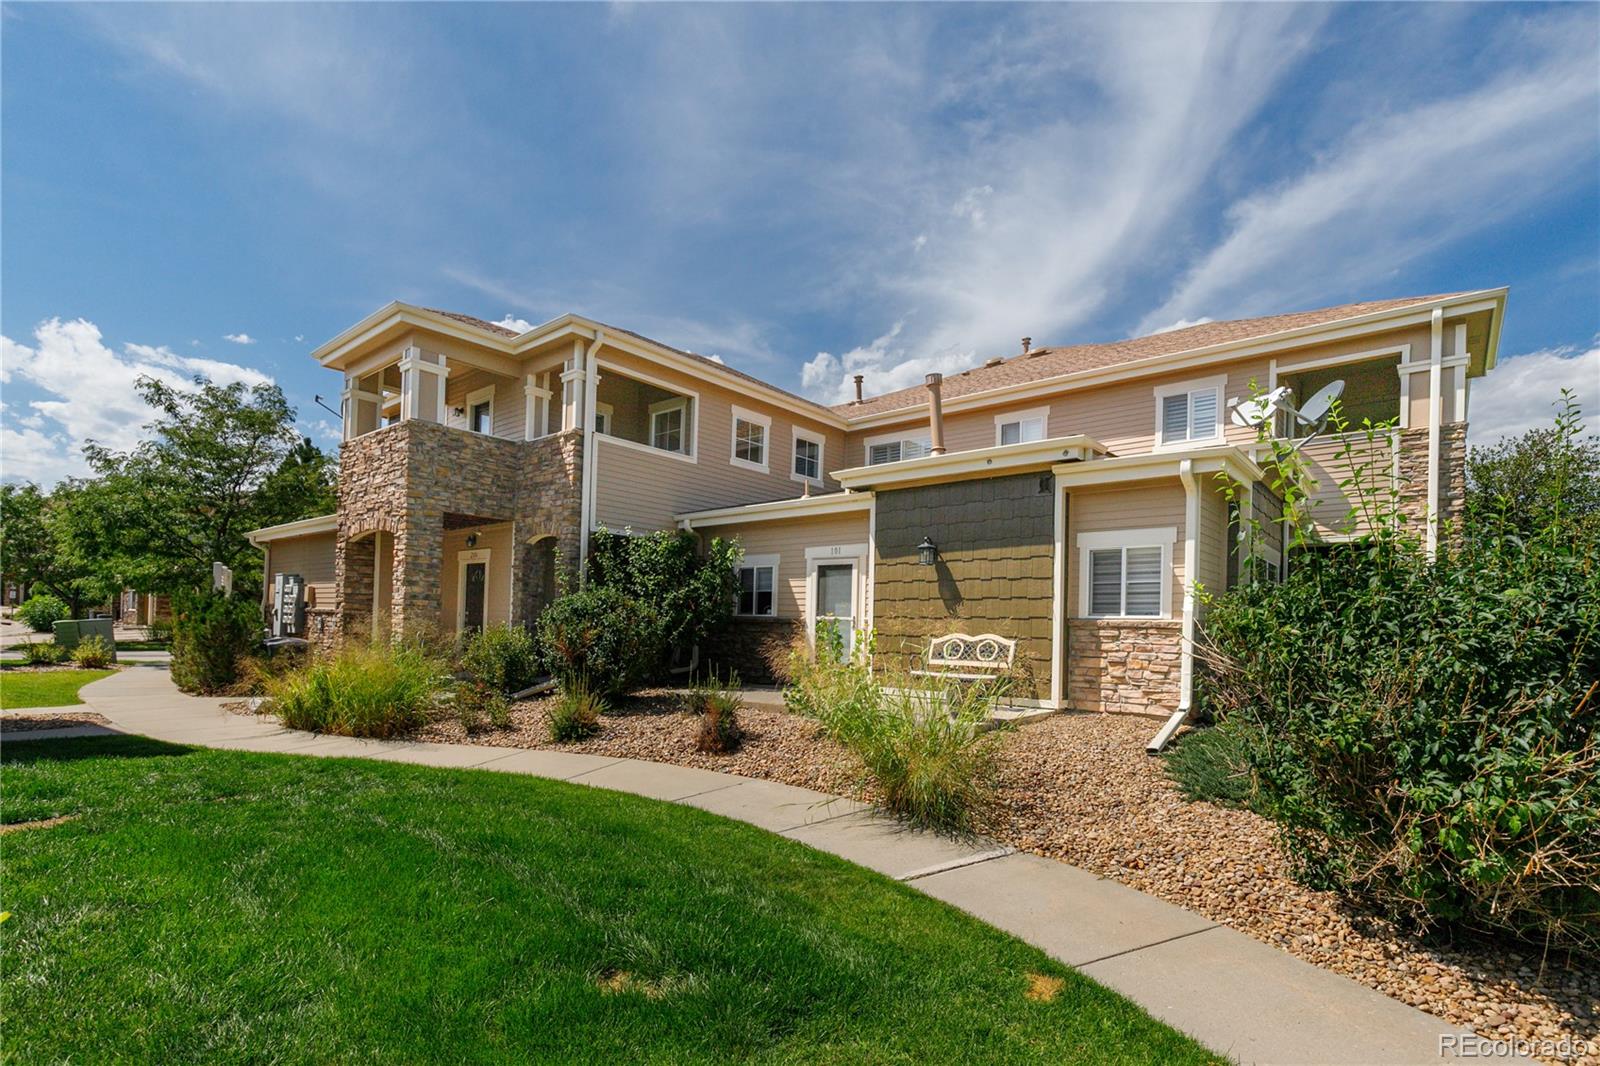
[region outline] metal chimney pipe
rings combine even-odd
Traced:
[[[1032,337],[1026,337],[1021,338],[1021,348],[1024,355],[1028,353],[1031,347]]]
[[[853,378],[855,390],[855,403],[860,405],[863,401],[863,388],[864,374],[856,374]]]
[[[930,455],[941,455],[945,453],[942,414],[942,399],[941,395],[942,373],[928,373],[925,379],[925,384],[929,394],[930,432]]]

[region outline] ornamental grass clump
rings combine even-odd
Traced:
[[[952,833],[970,833],[995,802],[1000,732],[992,727],[991,714],[1003,686],[944,684],[936,680],[909,676],[885,677],[872,672],[870,636],[850,655],[825,632],[818,635],[818,652],[797,651],[790,663],[791,684],[783,692],[789,710],[816,719],[825,733],[860,758],[868,782],[886,810],[916,827]]]
[[[548,706],[549,734],[552,742],[563,743],[583,740],[599,732],[601,715],[607,710],[605,694],[580,678],[566,679]]]
[[[315,657],[302,668],[268,680],[266,710],[277,715],[288,728],[359,737],[389,737],[408,732],[426,723],[447,680],[444,663],[415,649],[380,645],[350,645],[334,653]]]
[[[1229,743],[1218,747],[1249,771],[1253,805],[1277,821],[1302,876],[1422,931],[1449,928],[1509,934],[1551,947],[1593,950],[1600,942],[1600,608],[1600,516],[1552,512],[1539,529],[1529,530],[1479,504],[1467,528],[1442,530],[1432,558],[1396,512],[1371,501],[1352,478],[1349,490],[1362,496],[1365,517],[1348,546],[1300,554],[1283,583],[1253,582],[1212,601],[1196,651],[1206,672],[1205,697]],[[1570,403],[1557,425],[1563,436],[1582,431]]]
[[[704,753],[727,754],[736,750],[743,739],[743,730],[738,718],[743,708],[743,700],[739,690],[739,680],[736,673],[730,673],[725,680],[712,677],[700,680],[690,687],[685,700],[685,711],[698,717],[696,749]]]

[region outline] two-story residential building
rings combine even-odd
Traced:
[[[884,661],[906,663],[927,652],[930,638],[953,632],[998,634],[1016,642],[1016,703],[1046,709],[1094,709],[1166,715],[1188,707],[1198,586],[1220,590],[1255,570],[1275,576],[1287,565],[1256,431],[1230,422],[1229,411],[1256,392],[1286,385],[1300,401],[1338,378],[1346,417],[1395,423],[1374,447],[1373,468],[1393,482],[1430,546],[1461,505],[1470,383],[1494,367],[1505,289],[1361,303],[1240,321],[1211,322],[1122,342],[1022,349],[919,386],[825,407],[709,359],[573,314],[520,333],[469,316],[392,303],[315,350],[314,357],[345,378],[338,514],[253,533],[268,555],[267,572],[302,576],[312,636],[425,626],[444,630],[533,619],[556,594],[558,572],[580,569],[592,531],[680,529],[737,539],[743,549],[736,623],[722,647],[705,651],[751,678],[769,676],[793,642],[811,638],[819,619],[834,619],[844,633],[874,632]],[[1325,435],[1305,447],[1318,481],[1316,516],[1326,540],[1348,535],[1342,470],[1328,468],[1342,441]],[[1260,567],[1240,564],[1241,513],[1265,518],[1266,536],[1247,547]]]

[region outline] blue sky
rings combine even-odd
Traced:
[[[1023,334],[1042,344],[1114,339],[1197,319],[1237,317],[1373,298],[1510,284],[1513,291],[1496,375],[1474,393],[1474,437],[1541,421],[1559,382],[1577,384],[1600,413],[1600,7],[1468,5],[1356,6],[98,5],[5,4],[0,29],[0,193],[1,473],[49,481],[81,470],[82,437],[129,445],[147,416],[130,389],[138,372],[280,382],[325,447],[332,422],[310,399],[338,395],[339,381],[307,358],[310,348],[393,298],[534,323],[571,309],[705,353],[820,399],[836,399],[857,370],[877,392],[1014,349]]]

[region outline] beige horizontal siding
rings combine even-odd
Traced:
[[[1100,489],[1074,489],[1069,492],[1067,548],[1068,587],[1066,609],[1069,617],[1081,617],[1079,534],[1174,526],[1177,535],[1172,549],[1171,617],[1181,617],[1184,573],[1183,544],[1185,536],[1185,491],[1176,479],[1136,483],[1127,487]]]
[[[607,349],[602,352],[602,374],[626,376],[631,371],[675,389],[697,392],[694,462],[632,448],[602,436],[597,438],[595,477],[595,520],[608,528],[647,530],[671,528],[674,514],[685,511],[798,497],[804,485],[790,476],[795,425],[824,438],[824,485],[812,492],[837,491],[838,485],[827,473],[840,467],[844,449],[844,432],[808,422],[773,405],[628,354]],[[768,472],[732,465],[733,405],[770,417]]]
[[[270,591],[278,573],[297,574],[305,581],[308,592],[308,601],[314,597],[315,609],[331,610],[334,604],[334,562],[336,533],[327,532],[270,541],[267,564],[266,583],[270,603]]]
[[[702,535],[708,538],[715,536],[737,541],[746,555],[777,555],[779,559],[776,585],[775,606],[778,618],[804,618],[806,573],[806,549],[812,547],[866,543],[869,535],[868,514],[862,513],[709,528]]]

